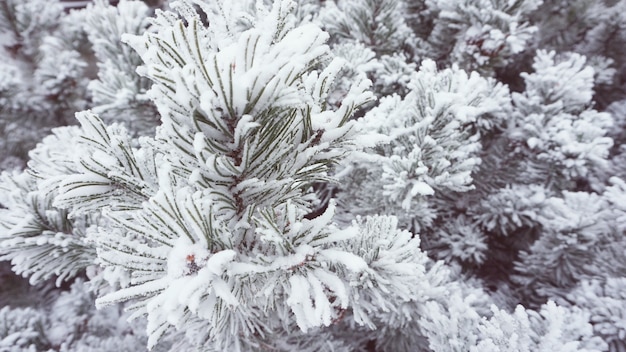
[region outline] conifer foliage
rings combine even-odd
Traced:
[[[419,351],[626,351],[626,240],[625,96],[620,74],[626,59],[606,46],[626,37],[622,17],[603,14],[601,9],[623,8],[625,1],[543,3],[534,0],[330,1],[300,0],[182,0],[160,3],[123,0],[114,6],[100,0],[80,10],[65,11],[42,0],[0,0],[0,66],[0,145],[3,149],[0,182],[0,258],[34,287],[26,291],[6,272],[0,276],[12,293],[21,290],[33,301],[0,294],[0,351]],[[569,14],[579,28],[546,16],[546,11]]]

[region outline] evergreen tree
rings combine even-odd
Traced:
[[[86,108],[87,64],[84,49],[85,42],[80,30],[72,16],[63,16],[63,8],[60,3],[40,0],[17,1],[13,0],[1,0],[0,5],[0,30],[2,34],[2,47],[0,47],[0,137],[0,148],[6,155],[0,163],[0,169],[15,168],[23,168],[29,150],[53,128],[70,123],[74,112]],[[28,124],[28,129],[21,127]]]
[[[92,110],[101,115],[107,122],[122,122],[129,126],[133,133],[142,134],[152,133],[158,122],[158,117],[155,107],[145,94],[150,87],[150,81],[138,75],[135,71],[141,60],[137,54],[129,47],[120,42],[121,34],[142,34],[148,27],[149,7],[142,2],[136,1],[122,1],[115,8],[102,1],[98,1],[85,10],[83,29],[92,45],[92,49],[98,66],[98,78],[90,82],[88,87],[92,97]]]
[[[149,349],[160,351],[620,351],[625,350],[626,192],[624,95],[620,76],[626,61],[617,48],[626,36],[620,11],[626,0],[552,2],[480,0],[237,1],[181,0],[165,4],[122,0],[115,7],[102,0],[74,12],[40,0],[0,0],[1,23],[0,118],[2,157],[0,183],[0,258],[33,286],[20,298],[13,297],[18,281],[0,297],[0,351],[117,351]],[[3,284],[12,277],[2,271]]]

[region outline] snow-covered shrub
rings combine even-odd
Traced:
[[[16,171],[2,173],[0,181],[0,203],[5,208],[0,208],[0,255],[3,260],[10,260],[14,271],[18,274],[29,277],[30,282],[34,284],[53,277],[57,278],[57,284],[74,276],[93,263],[97,255],[94,247],[85,242],[86,231],[90,225],[95,225],[97,215],[87,215],[70,218],[67,210],[53,206],[54,198],[58,193],[56,184],[63,178],[74,171],[72,168],[73,160],[66,152],[77,147],[71,142],[77,131],[77,127],[63,127],[55,130],[53,134],[47,137],[30,154],[29,169],[21,172]]]
[[[361,123],[361,128],[369,134],[380,134],[381,143],[366,153],[358,155],[359,161],[342,172],[342,183],[347,186],[342,189],[339,198],[345,211],[358,214],[385,213],[398,215],[405,224],[415,221],[423,226],[428,226],[429,212],[425,197],[441,192],[464,192],[473,188],[471,175],[480,161],[478,154],[481,148],[479,132],[491,130],[500,124],[510,106],[508,92],[506,88],[489,79],[485,79],[474,73],[469,75],[456,67],[439,71],[433,61],[427,60],[413,76],[408,86],[411,90],[404,98],[394,95],[383,98],[377,107],[368,112]]]
[[[596,334],[602,337],[609,345],[609,351],[619,351],[626,347],[626,298],[625,291],[626,279],[623,277],[610,277],[606,279],[592,279],[583,281],[563,299],[564,304],[570,304],[575,307],[588,311],[590,315],[590,321]]]
[[[453,63],[458,63],[466,70],[477,70],[491,76],[495,69],[505,67],[513,56],[524,51],[532,40],[534,32],[538,29],[530,23],[530,16],[542,2],[541,0],[512,1],[506,0],[475,0],[467,1],[445,0],[426,1],[430,6],[432,12],[437,14],[432,31],[428,39],[433,51],[427,57],[448,60]]]
[[[151,101],[145,95],[150,86],[150,81],[136,74],[135,70],[141,63],[140,57],[129,46],[122,43],[121,38],[122,34],[141,34],[148,29],[148,22],[149,8],[141,1],[123,1],[115,7],[109,6],[103,1],[98,1],[84,10],[84,30],[87,34],[96,58],[98,67],[98,79],[91,81],[89,87],[92,97],[92,110],[97,113],[108,122],[123,122],[131,127],[134,133],[141,134],[153,132],[158,120],[158,115]]]
[[[531,156],[530,160],[546,166],[543,177],[548,178],[548,184],[576,178],[588,178],[595,170],[606,168],[609,151],[613,144],[612,139],[606,136],[613,123],[613,118],[609,113],[595,111],[592,107],[594,69],[585,64],[585,57],[577,54],[567,54],[557,58],[555,52],[538,51],[533,67],[535,72],[522,74],[526,84],[526,90],[522,93],[514,93],[513,98],[516,110],[515,125],[509,138],[523,142]]]
[[[20,284],[9,284],[1,296],[0,351],[137,351],[148,347],[158,351],[623,351],[623,282],[626,270],[625,100],[621,75],[625,61],[619,48],[624,36],[622,1],[451,0],[267,1],[239,0],[120,1],[114,7],[100,0],[76,12],[38,0],[0,0],[0,129],[0,168],[16,168],[0,175],[0,258],[35,286],[11,300]]]
[[[87,64],[83,50],[85,42],[80,32],[63,14],[63,8],[60,3],[41,0],[1,0],[0,5],[0,83],[0,148],[2,155],[0,162],[0,169],[23,168],[29,150],[53,128],[70,123],[74,112],[86,108]]]

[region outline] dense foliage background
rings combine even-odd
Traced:
[[[340,351],[626,351],[626,0],[454,0],[225,0],[51,2],[44,0],[0,0],[0,281],[0,351]]]

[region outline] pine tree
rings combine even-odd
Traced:
[[[75,26],[69,16],[63,16],[63,7],[58,3],[39,0],[16,1],[12,0],[1,0],[0,5],[0,30],[2,34],[2,46],[0,50],[0,137],[0,149],[6,152],[6,156],[1,162],[0,169],[23,168],[29,150],[53,128],[70,123],[73,113],[86,107],[86,85],[88,81],[86,74],[87,63],[84,57],[84,43],[80,29]],[[30,125],[28,129],[21,128],[24,125]]]
[[[96,59],[98,67],[98,79],[91,81],[88,87],[92,97],[92,110],[97,113],[107,122],[124,122],[134,133],[143,134],[153,133],[158,121],[156,109],[145,93],[150,87],[150,81],[136,74],[135,70],[141,63],[139,56],[128,46],[120,42],[122,34],[142,34],[148,27],[149,7],[138,1],[122,1],[114,8],[103,1],[99,1],[84,10],[85,23],[83,29],[87,35]]]
[[[620,1],[414,1],[392,0],[329,1],[300,0],[240,1],[180,0],[154,11],[141,1],[121,1],[114,7],[101,0],[74,12],[38,0],[0,0],[1,33],[0,107],[3,150],[0,181],[0,257],[34,286],[18,300],[0,293],[0,351],[151,350],[164,351],[620,351],[625,348],[624,295],[626,213],[625,120],[621,75],[625,58],[617,48],[625,36]]]
[[[506,66],[516,54],[523,52],[531,41],[537,28],[530,23],[530,16],[543,1],[537,0],[515,0],[511,1],[495,0],[478,0],[466,1],[437,0],[428,2],[431,12],[436,14],[432,31],[429,36],[428,41],[430,45],[428,57],[435,58],[439,61],[448,60],[453,63],[462,63],[464,69],[476,70],[487,75],[493,75],[496,69]]]

